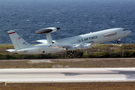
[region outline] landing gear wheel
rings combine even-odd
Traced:
[[[74,52],[71,51],[67,51],[67,54],[70,55]]]
[[[71,52],[72,51],[67,51],[68,56]]]
[[[120,44],[121,43],[121,39],[118,39],[117,42],[117,44]]]
[[[70,55],[74,55],[78,52],[74,51],[67,51],[67,54]]]
[[[120,41],[117,41],[118,44],[120,44]]]
[[[75,55],[77,52],[75,51],[71,52]]]

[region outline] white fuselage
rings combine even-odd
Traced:
[[[127,36],[131,31],[124,30],[124,28],[115,28],[113,29],[109,29],[95,32],[81,35],[73,37],[63,39],[57,40],[56,40],[55,44],[61,44],[65,45],[69,44],[82,43],[91,43],[89,42],[96,43],[100,43],[116,40]]]
[[[127,36],[131,31],[126,30],[123,28],[115,28],[113,29],[109,29],[96,32],[85,34],[73,37],[63,39],[57,40],[55,40],[54,44],[51,44],[55,46],[56,45],[70,45],[74,44],[87,43],[101,43],[111,41],[120,39]],[[33,46],[29,48],[25,48],[25,50],[24,49],[18,50],[21,51],[17,53],[24,54],[41,54],[54,53],[62,51],[64,51],[67,49],[63,48],[55,48],[50,47],[50,44],[40,44]],[[25,51],[26,49],[26,52],[23,51]]]

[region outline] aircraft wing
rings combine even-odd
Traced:
[[[90,43],[79,43],[81,44],[76,44],[66,45],[62,45],[50,46],[53,48],[64,48],[68,50],[72,50],[81,49],[85,49],[93,47],[92,46],[92,44]]]
[[[72,46],[70,45],[55,45],[57,46],[52,46],[50,47],[57,48],[64,48],[68,49],[68,48]]]
[[[14,52],[17,50],[13,49],[8,49],[5,51]]]
[[[41,43],[44,44],[48,44],[48,43],[46,39],[41,39],[43,40],[36,40],[36,41]],[[51,40],[54,42],[55,42],[55,40]]]

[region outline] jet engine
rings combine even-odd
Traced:
[[[59,27],[47,27],[49,28],[45,28],[38,31],[35,33],[40,34],[49,33],[54,32],[60,29]]]
[[[70,50],[83,49],[91,48],[92,46],[92,44],[90,43],[86,43],[82,44],[76,44],[72,46],[69,48],[67,49]]]

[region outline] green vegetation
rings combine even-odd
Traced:
[[[120,58],[135,57],[135,44],[97,44],[92,47],[92,48],[84,50],[76,50],[76,53],[74,54],[72,54],[68,55],[65,51],[63,54],[63,52],[55,54],[38,54],[28,55],[14,54],[10,54],[10,53],[6,51],[6,49],[10,49],[14,47],[12,46],[14,45],[2,44],[0,46],[0,59],[62,59],[77,58]]]

